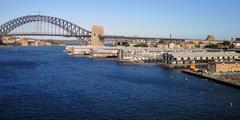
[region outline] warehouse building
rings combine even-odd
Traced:
[[[188,52],[178,52],[166,53],[162,54],[160,60],[161,58],[161,63],[162,63],[170,65],[177,67],[186,67],[191,64],[195,64],[202,65],[209,63],[216,62],[227,62],[240,61],[240,54],[239,54],[235,52],[222,52],[224,51],[218,52],[206,52],[208,51],[200,52],[195,52],[192,51]]]

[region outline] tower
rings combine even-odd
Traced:
[[[92,28],[91,35],[91,46],[104,46],[104,38],[101,38],[102,35],[103,37],[104,33],[104,28],[101,26],[94,25]]]

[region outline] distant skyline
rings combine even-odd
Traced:
[[[240,16],[239,12],[240,0],[117,0],[46,0],[1,0],[0,15],[0,25],[15,18],[27,15],[36,14],[39,12],[43,15],[58,17],[74,23],[86,29],[91,30],[92,25],[99,25],[103,26],[105,30],[105,34],[134,36],[161,37],[169,37],[170,33],[171,33],[173,37],[182,38],[188,38],[205,39],[208,34],[214,35],[216,39],[229,39],[232,37],[240,37]]]

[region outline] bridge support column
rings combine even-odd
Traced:
[[[104,35],[104,28],[101,26],[94,25],[92,28],[91,35],[91,46],[104,46],[104,38],[100,38],[102,37],[99,37]]]

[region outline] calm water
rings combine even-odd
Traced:
[[[125,120],[129,119],[164,120],[168,119],[172,120],[176,119],[181,120],[189,119],[193,120],[212,119],[210,120],[229,119],[240,119],[240,89],[234,88],[198,78],[193,76],[187,75],[176,70],[171,70],[149,65],[124,65],[112,60],[90,60],[86,58],[78,58],[67,56],[62,52],[63,47],[16,47],[12,48],[0,48],[0,120],[21,120],[25,119],[42,120],[69,120],[92,119],[104,119]]]

